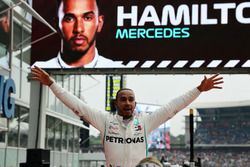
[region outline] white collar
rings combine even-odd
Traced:
[[[93,60],[88,64],[84,65],[84,68],[91,68],[95,67],[98,61],[99,55],[99,54],[96,48],[95,47],[95,52],[94,56],[95,55]],[[64,62],[61,56],[61,55],[60,51],[57,56],[57,58],[58,62],[62,69],[63,68],[76,68],[74,67],[69,65]]]

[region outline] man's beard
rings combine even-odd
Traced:
[[[93,45],[96,39],[97,31],[96,31],[93,37],[89,43],[88,41],[88,46],[85,50],[79,51],[72,50],[72,49],[68,42],[63,39],[63,53],[61,53],[62,57],[63,60],[68,64],[70,64],[76,62],[84,56],[86,55],[86,54]]]

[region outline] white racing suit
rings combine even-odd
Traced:
[[[122,117],[117,114],[113,114],[108,112],[99,110],[89,106],[78,98],[73,95],[65,90],[57,84],[53,83],[50,87],[56,96],[67,106],[75,112],[78,116],[86,121],[100,131],[104,147],[104,151],[106,160],[107,167],[135,167],[138,162],[147,156],[147,137],[149,133],[160,125],[168,120],[173,117],[176,113],[184,108],[188,105],[200,95],[200,91],[196,88],[177,98],[173,100],[156,111],[149,115],[142,112],[140,114],[134,113],[133,117],[126,123],[124,122]]]

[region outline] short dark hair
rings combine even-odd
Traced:
[[[102,1],[98,0],[95,0],[96,2],[99,13],[101,13],[100,8],[100,2]],[[58,12],[60,5],[63,0],[56,0],[57,2],[57,12]]]
[[[118,96],[121,91],[128,90],[133,92],[133,90],[129,88],[121,88],[121,89],[117,91],[115,100],[117,100]]]

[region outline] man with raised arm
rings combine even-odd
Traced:
[[[45,71],[35,66],[32,70],[32,79],[37,80],[51,89],[57,98],[58,98],[76,114],[81,118],[85,120],[100,131],[104,147],[104,152],[105,154],[107,167],[135,167],[143,158],[147,157],[147,137],[149,133],[160,125],[173,117],[178,112],[185,108],[203,92],[213,89],[219,89],[223,88],[219,85],[223,83],[222,77],[217,74],[207,78],[206,76],[199,85],[188,92],[179,97],[174,99],[166,105],[164,105],[152,114],[148,115],[142,112],[138,113],[135,112],[135,108],[136,104],[134,91],[128,88],[124,88],[118,91],[115,100],[116,114],[103,111],[90,106],[62,88]]]

